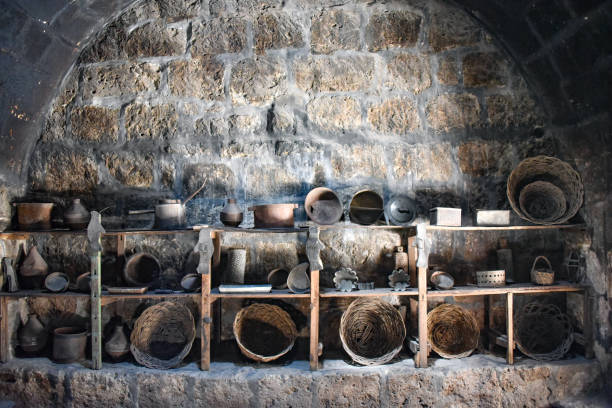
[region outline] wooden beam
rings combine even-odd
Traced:
[[[422,368],[427,367],[428,352],[427,327],[427,284],[426,280],[427,276],[427,268],[423,267],[418,267],[418,330],[419,348],[418,357],[416,361],[416,366]]]
[[[319,351],[319,313],[320,309],[319,298],[319,270],[312,270],[310,276],[311,286],[310,293],[311,291],[310,298],[311,303],[310,306],[310,368],[313,372],[318,369]]]
[[[590,359],[594,357],[593,344],[593,333],[592,310],[592,306],[590,294],[588,288],[583,291],[584,298],[583,303],[583,333],[585,340],[585,357]]]
[[[101,216],[97,211],[92,211],[90,222],[88,226],[87,233],[89,243],[90,265],[90,280],[91,320],[92,369],[102,369],[102,343],[101,308],[102,304],[101,297],[101,236],[105,231],[101,224]]]
[[[210,356],[211,338],[211,326],[212,322],[211,307],[213,300],[211,293],[211,281],[212,259],[214,245],[212,240],[217,239],[216,232],[208,229],[204,229],[200,231],[199,239],[195,249],[200,255],[199,264],[197,269],[201,277],[201,361],[200,368],[207,371],[210,369],[211,355]]]
[[[507,302],[506,307],[506,318],[507,340],[507,364],[513,364],[514,356],[513,357],[514,349],[514,332],[513,309],[513,293],[508,293],[506,298]]]
[[[1,317],[0,326],[1,334],[0,341],[0,360],[3,364],[7,362],[11,359],[10,344],[10,340],[8,310],[8,303],[9,299],[6,297],[2,297],[0,300],[0,319]]]

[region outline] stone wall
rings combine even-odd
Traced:
[[[207,187],[189,207],[190,222],[214,222],[225,197],[235,196],[243,203],[300,201],[313,186],[326,185],[339,191],[346,203],[355,191],[368,186],[384,194],[407,193],[418,198],[422,215],[437,204],[459,204],[466,209],[507,207],[504,190],[506,174],[523,158],[538,153],[556,153],[556,144],[539,130],[545,121],[517,70],[486,32],[462,11],[441,2],[411,2],[369,3],[358,1],[283,2],[273,0],[262,2],[211,1],[208,5],[188,1],[148,3],[133,7],[111,23],[83,53],[65,80],[61,94],[55,102],[29,166],[29,195],[63,201],[66,197],[80,196],[91,208],[113,206],[112,214],[121,218],[127,209],[151,207],[159,197],[185,197],[205,181]]]

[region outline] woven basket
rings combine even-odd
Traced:
[[[295,324],[288,313],[278,306],[268,304],[256,303],[240,310],[236,316],[233,325],[233,330],[236,341],[243,355],[256,361],[267,362],[275,360],[287,353],[293,348],[297,335],[297,329]]]
[[[542,285],[552,285],[554,282],[554,271],[549,260],[544,256],[539,256],[535,258],[530,274],[531,280],[534,284]],[[535,268],[539,260],[543,260],[547,264],[547,268]]]
[[[537,156],[523,160],[513,171],[508,178],[507,185],[507,195],[510,203],[514,211],[523,219],[533,222],[520,208],[520,193],[525,186],[536,181],[546,181],[553,184],[563,191],[567,204],[567,208],[564,214],[552,223],[557,224],[563,223],[574,217],[582,205],[583,201],[584,189],[580,175],[568,164],[556,158],[545,156]]]
[[[130,350],[137,361],[146,367],[160,369],[168,369],[178,366],[190,351],[195,337],[195,330],[194,319],[189,309],[182,305],[167,301],[159,303],[145,310],[136,321],[130,339],[131,343]]]
[[[442,357],[447,358],[461,358],[469,356],[478,345],[479,333],[478,323],[472,313],[457,305],[447,304],[442,304],[429,312],[427,317],[428,331],[428,341],[434,351]]]
[[[521,312],[515,319],[516,332],[515,339],[517,346],[522,353],[536,360],[556,360],[562,358],[569,350],[573,341],[573,332],[571,323],[569,317],[556,306],[551,304],[544,304],[537,302],[533,302],[524,306]]]
[[[476,271],[477,286],[482,287],[497,287],[506,285],[505,276],[505,270],[493,270],[489,271]]]
[[[567,205],[563,191],[552,183],[544,181],[536,181],[524,186],[519,195],[519,205],[524,215],[531,221],[535,223],[547,224],[551,224],[563,216],[567,209]]]
[[[353,301],[341,317],[339,334],[344,349],[355,362],[364,365],[377,365],[386,363],[393,359],[401,349],[406,335],[405,325],[401,315],[391,304],[377,299],[359,299]]]

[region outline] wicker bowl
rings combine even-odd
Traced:
[[[524,186],[519,195],[519,205],[524,215],[531,221],[535,223],[547,224],[551,224],[563,216],[567,209],[567,205],[563,191],[552,183],[544,181],[536,181]]]
[[[234,319],[233,331],[238,345],[243,355],[256,361],[265,362],[276,360],[291,350],[297,337],[297,329],[289,314],[278,306],[260,303],[256,303],[240,310]]]
[[[544,304],[537,302],[532,302],[524,306],[520,314],[518,314],[515,320],[516,332],[515,338],[517,346],[522,353],[534,359],[547,361],[560,359],[568,352],[573,341],[573,332],[571,323],[569,317],[556,306],[551,304]]]
[[[401,349],[406,335],[405,325],[401,315],[391,304],[377,299],[359,299],[353,301],[341,317],[339,333],[343,348],[355,362],[364,365],[377,365],[386,363],[393,359]]]
[[[563,192],[567,203],[567,208],[564,214],[552,223],[557,224],[563,223],[574,217],[582,205],[583,201],[584,189],[580,175],[567,163],[553,157],[543,156],[537,156],[523,160],[513,171],[508,178],[507,185],[507,195],[510,203],[514,211],[522,218],[528,221],[533,222],[520,208],[520,193],[525,186],[536,181],[544,181],[552,183]]]
[[[147,308],[136,320],[130,339],[131,343],[130,350],[137,361],[146,367],[160,369],[167,369],[177,367],[190,351],[195,337],[195,330],[194,319],[189,309],[182,305],[172,302],[166,301]]]
[[[447,304],[442,304],[429,312],[427,317],[428,331],[428,341],[434,351],[442,357],[447,358],[461,358],[469,356],[478,345],[479,333],[478,323],[472,313],[457,305]]]

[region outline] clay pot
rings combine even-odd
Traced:
[[[21,277],[21,281],[25,289],[40,289],[43,287],[44,277],[48,271],[48,265],[38,251],[36,247],[32,247],[23,262],[19,270]]]
[[[42,230],[51,229],[51,214],[54,204],[52,203],[16,203],[17,211],[17,219],[19,228],[23,230]]]
[[[145,286],[151,286],[157,281],[161,272],[161,267],[157,258],[152,255],[145,253],[138,253],[131,256],[127,261],[124,267],[123,273],[125,281],[130,285],[138,287]]]
[[[310,291],[310,280],[308,274],[309,263],[302,263],[293,268],[290,272],[287,279],[287,285],[290,290],[295,293],[304,293]]]
[[[318,187],[309,192],[305,199],[305,210],[309,218],[318,224],[323,225],[330,225],[339,221],[343,213],[343,205],[336,193],[331,189],[323,187]]]
[[[125,334],[123,328],[123,324],[117,324],[111,337],[105,344],[105,350],[108,355],[115,361],[119,361],[123,359],[129,352],[130,348],[130,344],[129,340]]]
[[[91,290],[90,281],[91,283],[91,275],[89,271],[78,276],[76,280],[76,289],[80,292],[89,293]]]
[[[44,283],[45,288],[51,292],[57,293],[62,292],[67,290],[69,286],[69,277],[65,274],[61,272],[53,272],[46,277]]]
[[[21,348],[25,352],[29,354],[33,354],[38,352],[46,346],[48,335],[47,331],[35,314],[30,314],[27,322],[18,332],[18,336]]]
[[[193,292],[198,290],[201,286],[201,275],[197,274],[186,274],[181,280],[181,287],[187,292]]]
[[[254,212],[254,220],[255,228],[294,228],[294,210],[299,206],[296,204],[269,204],[267,205],[260,205],[249,207],[249,210]]]
[[[90,218],[90,213],[81,203],[80,199],[73,199],[71,206],[64,212],[64,224],[73,230],[82,230],[87,228]]]
[[[237,204],[235,199],[228,199],[226,205],[221,211],[220,215],[220,219],[223,224],[227,226],[236,227],[243,221],[243,213],[241,208]]]
[[[430,280],[431,284],[437,289],[442,290],[449,290],[453,288],[454,284],[454,279],[451,275],[446,272],[442,271],[436,271],[431,274]]]
[[[71,363],[79,361],[85,358],[85,352],[87,341],[87,331],[77,327],[61,327],[54,330],[53,349],[53,360],[58,363]]]
[[[289,273],[288,271],[282,268],[276,268],[269,272],[267,277],[268,283],[272,285],[273,289],[287,289],[287,281]]]

